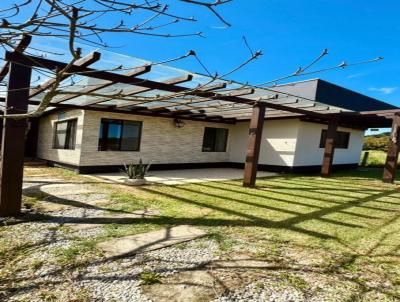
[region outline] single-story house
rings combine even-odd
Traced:
[[[136,163],[141,159],[145,162],[151,162],[154,169],[166,169],[212,167],[243,167],[246,155],[250,118],[246,116],[233,122],[216,122],[143,115],[139,112],[135,113],[108,112],[85,109],[72,109],[56,108],[48,112],[37,120],[33,131],[37,131],[37,150],[30,155],[47,161],[49,164],[71,168],[82,173],[117,171],[126,163]],[[277,172],[321,170],[327,127],[326,123],[308,119],[298,114],[268,114],[267,108],[261,145],[258,169]],[[330,108],[320,108],[325,111],[334,109],[344,111],[368,111],[397,109],[391,105],[319,79],[314,79],[273,87],[276,91],[295,95],[321,102]],[[353,168],[358,166],[366,127],[362,125],[344,123],[338,127],[336,149],[333,164],[333,168]]]
[[[397,107],[318,79],[266,87],[261,85],[253,86],[197,74],[125,56],[107,58],[100,60],[103,54],[94,51],[78,60],[71,66],[59,61],[6,50],[5,57],[6,64],[0,73],[0,78],[7,76],[8,90],[2,101],[4,113],[8,115],[29,113],[31,118],[4,118],[1,126],[0,197],[0,216],[20,214],[21,206],[24,156],[37,157],[53,165],[63,166],[84,173],[118,170],[123,164],[140,161],[151,162],[154,169],[205,167],[244,167],[243,187],[256,187],[257,170],[288,171],[321,170],[321,177],[329,177],[333,168],[350,168],[358,166],[365,129],[372,127],[392,127],[383,177],[383,182],[394,182],[400,148],[400,111]],[[68,66],[68,73],[61,75],[63,81],[58,94],[51,101],[45,112],[37,117],[36,110],[46,92],[53,88],[56,79],[50,77],[38,85],[31,82],[40,70],[63,70]]]

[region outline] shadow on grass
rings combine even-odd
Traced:
[[[381,200],[400,192],[397,187],[389,186],[382,188],[350,183],[346,181],[347,174],[339,173],[324,184],[314,179],[288,175],[259,180],[260,187],[256,190],[242,188],[239,182],[215,182],[170,186],[148,186],[138,189],[167,203],[171,201],[183,205],[207,209],[222,216],[213,218],[213,215],[197,215],[197,217],[185,217],[185,214],[130,218],[118,217],[105,220],[100,217],[75,217],[61,216],[63,223],[81,224],[101,224],[132,225],[151,224],[168,228],[174,225],[189,225],[209,227],[236,227],[286,230],[324,240],[333,240],[351,252],[332,263],[327,263],[325,268],[300,265],[296,263],[277,263],[264,266],[231,266],[227,269],[221,262],[219,267],[208,262],[192,269],[208,269],[211,264],[216,271],[226,269],[302,272],[310,271],[327,274],[337,275],[358,285],[363,295],[372,289],[364,281],[345,273],[346,268],[365,258],[380,261],[382,257],[397,257],[398,244],[383,253],[379,250],[384,246],[389,234],[382,234],[376,242],[367,250],[358,250],[339,237],[326,233],[324,227],[320,229],[309,229],[304,226],[305,222],[318,221],[328,228],[344,227],[350,230],[365,228],[365,226],[355,223],[355,219],[365,219],[379,222],[376,231],[396,221],[399,217],[399,208],[387,208],[388,204]],[[138,251],[132,251],[132,253],[110,258],[90,259],[83,263],[75,264],[49,272],[48,275],[54,275],[73,270],[84,265],[95,265],[126,257]],[[111,209],[94,206],[48,194],[48,201],[80,208],[93,208],[107,211]],[[82,277],[88,280],[113,281],[138,279],[137,273],[119,276],[108,276]],[[55,217],[50,214],[38,214],[34,216],[28,215],[20,219],[27,221],[40,219],[44,223],[55,221]],[[325,217],[336,213],[349,215],[351,222]],[[44,284],[40,284],[36,286],[12,288],[10,294],[14,291],[32,290]],[[264,212],[275,212],[281,219],[275,220],[264,216]],[[26,191],[36,194],[41,192],[40,184]],[[369,214],[349,212],[355,209],[367,209]],[[374,208],[366,203],[377,202],[378,206]],[[350,179],[358,179],[359,175],[352,173]],[[392,202],[391,206],[400,206],[400,203]],[[225,282],[216,276],[216,282]],[[26,245],[27,251],[35,247]],[[350,194],[360,194],[360,199]],[[168,233],[162,240],[168,240]],[[129,211],[117,211],[125,214]],[[377,291],[385,291],[376,287]],[[48,281],[47,285],[54,282]],[[333,191],[338,191],[336,195]]]
[[[172,200],[176,202],[196,207],[205,208],[223,214],[223,218],[219,217],[200,217],[168,216],[125,218],[121,217],[104,219],[100,217],[63,217],[63,221],[70,223],[99,224],[131,224],[178,225],[184,224],[200,226],[229,226],[258,227],[288,230],[319,238],[332,239],[336,237],[317,230],[311,230],[298,225],[308,221],[319,221],[328,224],[351,228],[363,228],[364,226],[358,224],[353,221],[349,222],[326,218],[329,214],[340,213],[359,218],[380,220],[380,216],[375,215],[350,212],[351,209],[363,208],[378,212],[392,212],[393,208],[386,208],[382,206],[374,207],[366,204],[392,195],[399,192],[398,188],[383,190],[373,189],[369,191],[363,190],[345,182],[343,190],[348,193],[357,193],[362,194],[361,198],[351,197],[340,194],[335,195],[346,199],[342,201],[337,201],[331,192],[325,195],[320,192],[315,196],[316,191],[333,190],[320,183],[316,184],[295,176],[289,175],[264,179],[260,179],[261,186],[258,190],[241,188],[239,182],[215,182],[170,186],[166,191],[164,186],[145,186],[138,190],[159,198]],[[110,209],[90,205],[56,196],[48,196],[48,201],[71,206],[109,211]],[[51,214],[38,214],[34,217],[27,215],[23,220],[39,219],[44,222],[53,220]],[[266,218],[259,210],[274,212],[282,216],[279,220]],[[287,184],[297,180],[300,187],[298,190]],[[26,189],[31,192],[40,192],[40,185]],[[291,205],[295,205],[302,208],[294,210]],[[128,211],[110,210],[122,213],[129,213]],[[393,202],[393,206],[399,205]],[[340,183],[337,190],[341,188]],[[275,193],[272,197],[270,193]]]

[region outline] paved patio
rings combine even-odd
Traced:
[[[190,169],[174,170],[154,171],[150,171],[146,179],[151,183],[157,183],[170,185],[174,185],[188,183],[195,183],[211,181],[215,181],[241,179],[243,178],[244,169],[222,168],[210,168],[206,169]],[[119,172],[115,173],[104,173],[94,174],[93,176],[113,182],[122,183],[126,177],[125,173]],[[259,171],[257,175],[259,177],[275,176],[277,173]]]

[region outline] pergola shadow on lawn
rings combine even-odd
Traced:
[[[116,217],[105,220],[94,218],[57,217],[69,224],[112,224],[119,227],[137,226],[146,224],[161,227],[169,227],[183,224],[204,227],[209,231],[211,238],[220,233],[249,239],[248,244],[257,244],[261,242],[266,246],[272,244],[288,245],[312,253],[316,247],[330,251],[336,255],[333,261],[327,261],[319,265],[310,265],[277,261],[272,254],[259,262],[259,266],[246,266],[246,261],[254,261],[254,257],[243,258],[244,264],[239,266],[229,265],[229,270],[244,269],[251,271],[273,271],[308,272],[335,275],[357,284],[362,292],[368,292],[372,288],[345,271],[349,267],[359,261],[396,265],[400,245],[391,239],[398,232],[390,226],[400,218],[400,190],[397,186],[387,185],[371,180],[359,181],[364,172],[354,172],[350,177],[349,173],[338,173],[328,180],[308,175],[297,176],[287,175],[258,179],[257,190],[242,187],[240,181],[228,181],[197,183],[170,186],[156,185],[133,189],[118,185],[110,185],[125,190],[135,203],[135,191],[149,195],[148,204],[160,206],[162,214],[149,217],[127,218]],[[95,265],[119,259],[119,257],[104,258],[87,260],[48,272],[49,276],[72,270],[83,265]],[[87,208],[88,204],[50,195],[46,200],[76,207]],[[39,214],[34,216],[24,216],[25,221],[38,220],[42,223],[54,222],[52,214]],[[118,276],[100,276],[92,277],[100,280],[121,280],[138,279],[136,274]],[[204,263],[193,270],[208,270],[210,265],[214,271],[226,269],[223,260],[217,265],[213,263]],[[117,213],[130,213],[129,208],[117,207],[95,207]],[[40,184],[25,190],[26,195],[40,193]],[[28,251],[39,247],[40,243],[34,246],[27,244],[19,248]],[[381,172],[373,170],[368,176],[372,179]],[[32,290],[23,287],[15,290]],[[214,280],[223,284],[224,280]],[[389,291],[389,295],[397,296]],[[178,261],[172,258],[171,262]],[[387,289],[381,288],[383,292]]]
[[[318,238],[331,239],[337,239],[337,237],[317,230],[308,229],[297,225],[305,222],[316,220],[320,222],[347,228],[365,228],[353,219],[380,220],[379,213],[390,213],[394,211],[384,206],[400,206],[400,203],[384,201],[385,197],[390,197],[394,194],[400,194],[400,188],[390,186],[385,188],[378,184],[374,187],[370,185],[357,185],[342,182],[340,177],[346,177],[346,172],[328,181],[322,179],[317,180],[309,176],[295,176],[291,175],[271,177],[259,180],[258,190],[245,189],[241,186],[240,181],[226,181],[197,183],[169,186],[145,186],[137,190],[152,195],[155,199],[170,200],[185,205],[206,209],[223,215],[217,215],[197,217],[190,214],[186,216],[184,211],[178,215],[173,216],[163,215],[153,217],[123,218],[108,219],[104,221],[100,218],[85,218],[63,217],[69,223],[132,225],[146,223],[158,225],[186,225],[207,226],[258,227],[276,229],[284,229]],[[111,211],[117,213],[130,213],[122,209],[104,208],[54,196],[48,195],[45,200],[56,203],[85,208],[93,208]],[[28,221],[32,218],[39,219],[44,223],[51,221],[52,215],[38,214],[32,217],[28,215],[21,217],[22,221]],[[33,192],[33,196],[40,193],[41,184],[24,190],[29,197],[29,192]],[[326,218],[332,214],[342,214],[348,216],[349,221]],[[366,214],[349,211],[358,209],[375,212]],[[368,174],[370,178],[375,178],[373,174]],[[377,204],[367,204],[376,202]]]

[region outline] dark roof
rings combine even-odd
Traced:
[[[315,79],[311,80],[291,83],[277,86],[275,89],[282,92],[290,93],[329,105],[355,111],[371,111],[382,110],[397,109],[398,107],[359,93],[320,79]]]

